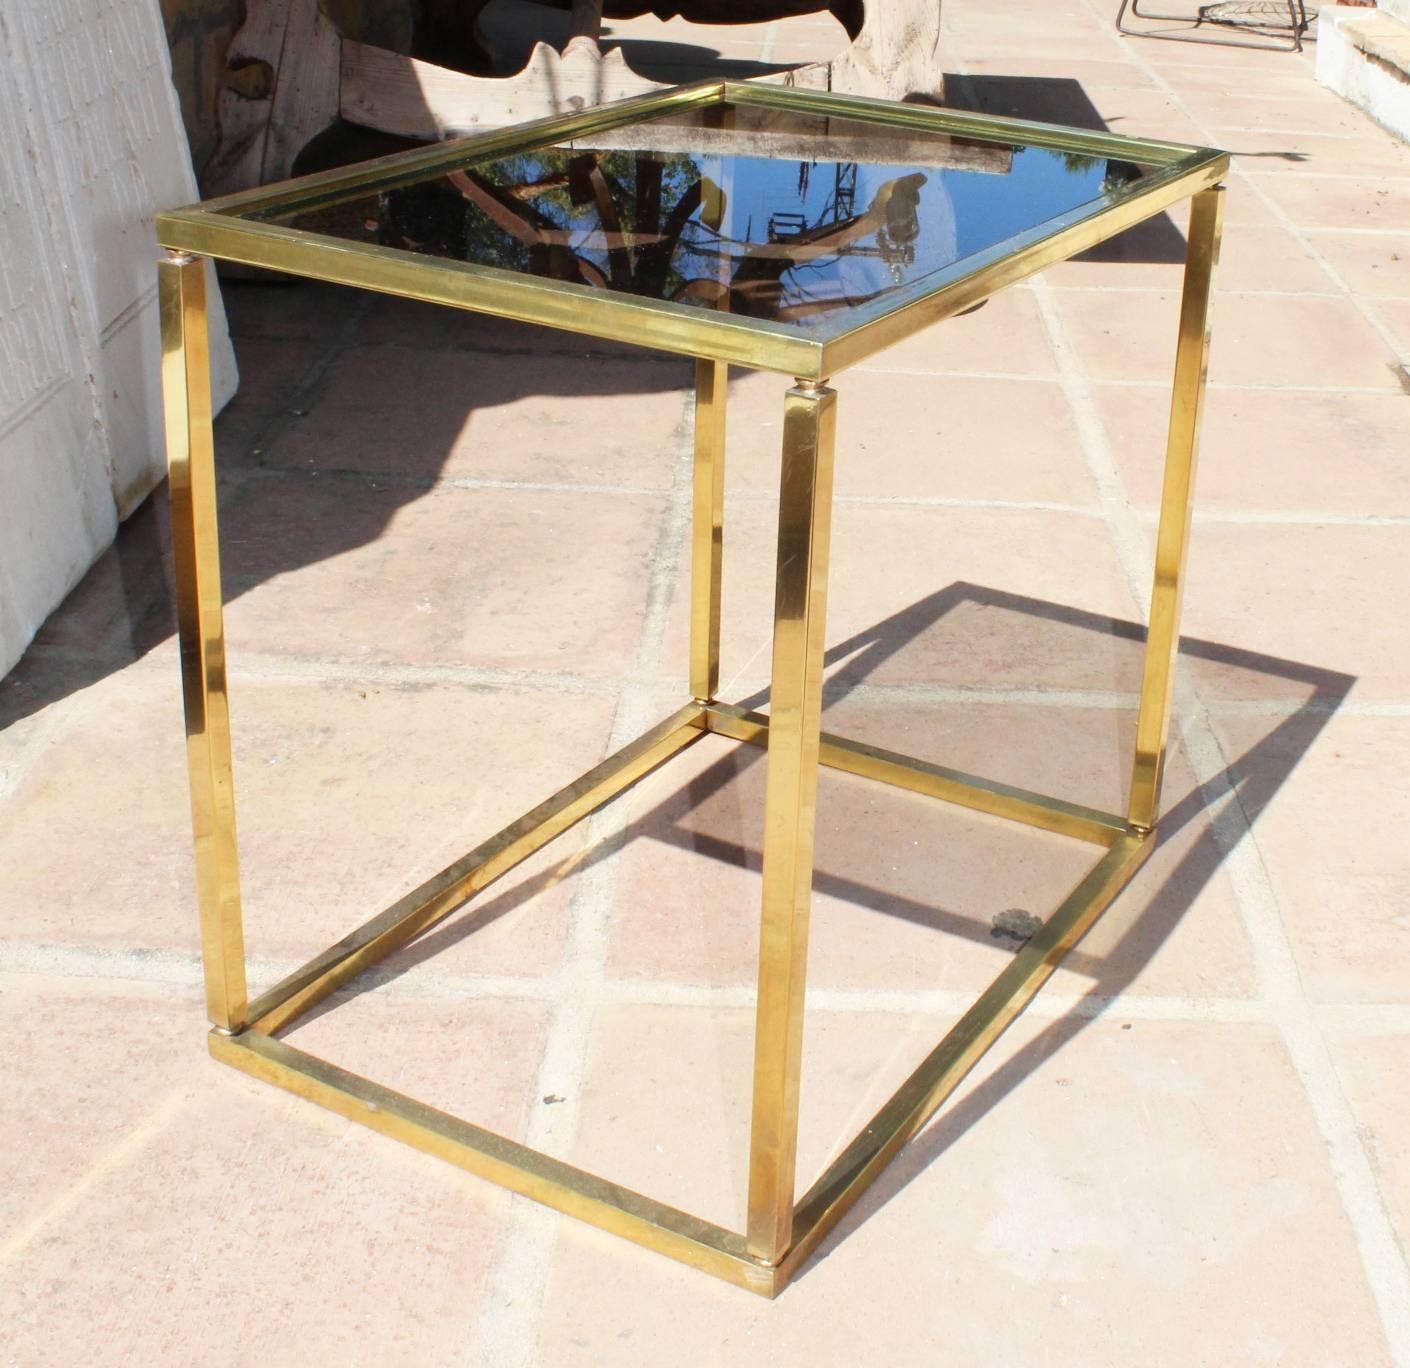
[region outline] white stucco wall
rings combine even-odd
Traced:
[[[197,191],[171,80],[158,0],[0,0],[0,676],[14,664],[41,623],[113,537],[117,525],[151,490],[163,474],[153,210],[194,201]],[[224,317],[212,280],[212,345],[216,405],[232,395],[237,378]]]

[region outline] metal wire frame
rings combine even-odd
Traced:
[[[1282,51],[1303,51],[1303,38],[1318,15],[1316,9],[1309,10],[1304,0],[1220,0],[1200,6],[1194,14],[1147,13],[1140,10],[1138,0],[1121,0],[1115,20],[1115,28],[1123,35],[1175,41],[1197,42],[1206,41],[1190,34],[1155,32],[1130,28],[1122,24],[1126,14],[1149,21],[1186,24],[1197,28],[1205,24],[1244,30],[1270,38],[1282,33],[1288,33],[1288,42],[1247,42],[1239,40],[1217,40],[1227,45]],[[1287,23],[1272,17],[1275,11],[1280,14],[1284,8],[1287,12]],[[1237,17],[1240,9],[1249,11],[1244,17]],[[1258,17],[1261,9],[1268,17]]]
[[[164,382],[179,629],[211,1053],[225,1062],[547,1205],[763,1295],[775,1296],[892,1157],[927,1121],[1132,876],[1152,849],[1168,726],[1208,343],[1208,309],[1221,222],[1223,154],[1166,148],[1177,175],[1139,205],[1122,200],[1092,221],[1068,222],[817,345],[815,359],[852,361],[1018,278],[1193,193],[1150,620],[1129,803],[1124,815],[1105,813],[822,733],[821,692],[836,394],[815,376],[800,374],[785,396],[771,709],[768,717],[717,700],[726,369],[741,335],[758,367],[785,370],[799,352],[767,324],[739,334],[645,306],[632,340],[698,355],[690,679],[694,697],[665,720],[257,998],[247,1001],[237,856],[211,423],[204,262],[187,245],[303,274],[506,313],[535,298],[509,283],[432,264],[433,278],[360,247],[333,271],[326,245],[279,233],[221,234],[224,210],[163,216],[160,232],[171,251],[159,267]],[[708,733],[768,747],[763,899],[746,1232],[728,1231],[424,1105],[289,1046],[276,1035],[320,1001],[452,913],[536,850]],[[828,1169],[796,1200],[795,1167],[817,766],[834,767],[1094,844],[1104,853],[1037,933]],[[610,337],[622,323],[615,303],[594,292],[563,327]],[[944,114],[946,122],[1007,137],[1016,122]],[[310,193],[306,182],[241,197],[246,204]],[[840,114],[858,101],[809,95],[806,104]],[[909,117],[908,107],[877,106],[886,118]],[[401,157],[377,170],[406,171]]]

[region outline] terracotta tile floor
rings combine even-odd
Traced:
[[[0,1144],[0,1361],[19,1364],[917,1365],[1410,1366],[1410,801],[1410,395],[1410,154],[1314,83],[1306,57],[1116,38],[1109,0],[944,0],[950,99],[966,106],[1231,147],[1232,177],[1165,844],[1029,1011],[778,1302],[767,1304],[539,1209],[212,1063],[204,1052],[164,501],[140,509],[0,688]],[[242,849],[253,982],[265,985],[674,707],[682,689],[690,412],[688,363],[329,288],[229,285],[243,389],[218,426]],[[1070,263],[842,377],[828,724],[842,733],[1099,805],[1121,802],[1153,530],[1182,223],[1159,221],[1098,261]],[[628,795],[294,1032],[305,1047],[701,1214],[735,1223],[743,1207],[763,754],[712,740]],[[801,1176],[810,1180],[1011,952],[995,918],[1053,907],[1087,859],[1069,844],[829,773],[822,782]],[[741,698],[766,682],[779,382],[737,375],[728,495],[725,692]],[[703,54],[740,64],[823,56],[840,41],[830,19],[730,30],[617,24],[635,60],[682,73]]]

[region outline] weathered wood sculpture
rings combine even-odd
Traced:
[[[652,13],[714,23],[757,21],[813,12],[832,12],[853,40],[839,58],[764,78],[789,84],[897,99],[939,99],[943,93],[939,61],[940,0],[551,0],[573,13],[571,38],[561,53],[543,42],[535,45],[525,69],[509,77],[476,75],[344,38],[316,0],[246,0],[246,22],[230,46],[226,84],[219,102],[221,140],[202,177],[206,195],[222,193],[287,177],[301,149],[337,119],[409,138],[431,140],[503,126],[663,88],[630,68],[620,50],[599,50],[601,20]],[[426,0],[422,21],[441,28],[436,41],[466,66],[484,66],[488,59],[477,21],[488,0]]]
[[[740,25],[820,12],[832,12],[853,41],[860,35],[864,17],[863,0],[645,0],[539,0],[571,13],[568,47],[577,42],[599,43],[603,19],[632,19],[650,15],[662,20],[681,17],[700,24]],[[493,69],[493,56],[480,28],[480,17],[492,0],[422,0],[418,27],[427,37],[426,47],[436,52],[444,65],[476,74]]]

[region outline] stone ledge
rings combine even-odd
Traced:
[[[1375,121],[1400,138],[1410,140],[1410,23],[1399,17],[1399,7],[1393,12],[1329,5],[1321,10],[1317,48],[1316,79],[1366,112]]]
[[[1346,36],[1350,43],[1369,57],[1381,63],[1403,81],[1410,81],[1410,26],[1380,11],[1374,11],[1367,20],[1345,24]]]

